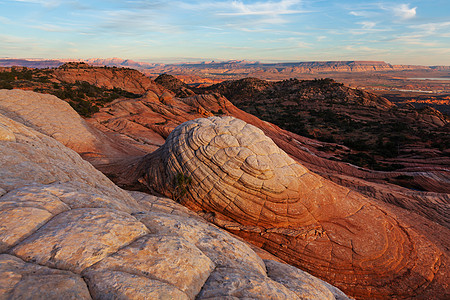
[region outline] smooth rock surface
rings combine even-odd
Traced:
[[[92,272],[87,275],[87,283],[88,281],[90,291],[94,299],[104,300],[109,299],[133,299],[138,300],[155,299],[168,300],[173,299],[186,300],[191,299],[184,293],[175,287],[159,280],[154,280],[144,276],[140,276],[124,272],[114,271],[107,272]]]
[[[86,122],[78,115],[68,103],[57,98],[56,96],[14,89],[15,90],[0,90],[0,112],[10,118],[23,123],[31,127],[36,130],[54,138],[70,148],[76,148],[77,152],[88,152],[95,148],[98,141],[97,133],[90,129]]]
[[[263,299],[280,300],[278,299],[292,300],[303,299],[296,295],[296,293],[290,290],[283,285],[265,276],[262,276],[258,274],[249,274],[238,270],[225,268],[219,268],[214,271],[198,296],[197,299]]]
[[[111,210],[94,208],[90,209],[75,209],[58,215],[41,228],[32,236],[15,247],[12,252],[16,255],[28,261],[33,261],[39,264],[72,271],[78,273],[109,255],[138,238],[148,233],[148,229],[144,225],[128,214]]]
[[[0,90],[0,113],[14,120],[24,124],[44,134],[53,138],[80,154],[85,158],[98,163],[105,162],[129,155],[140,155],[143,153],[130,144],[124,145],[124,140],[109,136],[95,128],[88,123],[66,102],[52,95],[36,93],[36,92],[15,89],[11,90]],[[0,140],[4,140],[15,141],[14,134],[3,125],[0,129]]]
[[[0,299],[40,299],[44,300],[49,299],[91,299],[89,291],[85,283],[81,277],[71,272],[53,269],[31,263],[27,263],[16,257],[5,254],[0,254]]]
[[[35,193],[27,191],[25,188],[12,191],[0,198],[0,217],[3,221],[0,230],[0,251],[3,252],[25,238],[43,225],[54,216],[70,208],[57,198],[57,197],[37,191]]]
[[[327,283],[299,269],[289,265],[270,260],[263,260],[267,268],[267,273],[270,278],[282,284],[287,287],[295,293],[302,299],[336,299],[336,300],[348,298],[343,292]],[[301,282],[304,284],[300,285],[296,284],[296,282]]]
[[[6,126],[0,125],[0,141],[5,141],[14,142],[15,140],[15,136],[12,131],[7,128]]]
[[[147,236],[137,241],[103,260],[93,268],[85,272],[85,276],[106,270],[120,271],[168,283],[182,291],[192,299],[196,296],[216,265],[196,247],[182,238],[173,236]]]

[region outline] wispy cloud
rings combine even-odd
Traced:
[[[17,43],[28,43],[34,41],[34,40],[30,38],[20,37],[8,35],[0,34],[0,41],[3,43],[12,43],[10,44]]]
[[[234,50],[243,51],[250,50],[253,48],[249,47],[242,47],[226,46],[222,46],[219,48],[226,49]]]
[[[448,36],[448,34],[450,30],[450,22],[439,22],[437,23],[428,23],[417,25],[411,25],[410,28],[411,28],[422,31],[425,35],[432,35],[437,34],[445,36]]]
[[[204,12],[206,16],[216,17],[214,21],[218,22],[222,21],[224,25],[236,25],[244,27],[255,27],[267,24],[284,24],[289,22],[287,18],[289,16],[308,12],[305,10],[301,9],[302,1],[300,0],[261,1],[250,3],[245,3],[240,0],[234,0],[232,1],[204,2],[187,3],[189,2],[179,2],[180,8],[198,12]],[[245,26],[245,24],[250,25],[254,26]]]
[[[387,6],[381,5],[382,9],[389,11],[392,11],[395,16],[400,18],[402,20],[406,20],[414,18],[416,14],[417,7],[410,8],[410,4],[399,4],[397,5],[391,6]]]
[[[357,5],[348,9],[350,15],[358,17],[362,17],[370,19],[373,18],[382,18],[386,11],[400,20],[408,20],[416,17],[417,11],[417,7],[410,7],[410,4],[401,4],[379,3],[367,3],[363,4]]]
[[[161,11],[156,11],[152,9],[139,10],[131,9],[123,9],[119,10],[113,10],[103,11],[96,17],[102,22],[97,26],[104,31],[116,34],[133,35],[137,36],[139,35],[153,33],[169,33],[174,34],[180,32],[181,28],[166,21],[167,22],[159,21],[162,16]],[[97,30],[95,27],[93,30]]]
[[[60,5],[64,2],[61,0],[13,0],[16,2],[20,2],[38,4],[47,7],[55,7]]]
[[[364,13],[363,12],[355,11],[350,11],[349,14],[355,16],[364,16]]]
[[[31,51],[36,48],[37,43],[35,39],[14,36],[2,34],[0,34],[0,48],[5,51],[15,51],[13,52]],[[10,55],[13,56],[15,55]]]
[[[0,16],[0,23],[5,24],[10,24],[12,23],[10,19],[6,17]]]
[[[231,11],[227,12],[218,13],[218,15],[235,15],[233,16],[257,15],[274,16],[290,14],[296,14],[304,12],[304,11],[295,8],[296,5],[300,4],[300,1],[296,0],[282,0],[277,2],[275,1],[262,2],[258,2],[250,4],[246,4],[241,1],[233,1],[227,5]]]
[[[392,39],[390,39],[390,41],[399,42],[410,45],[415,45],[427,47],[431,47],[438,46],[438,43],[425,41],[423,40],[424,36],[425,35],[419,34],[414,34],[410,35],[405,35],[396,37]]]
[[[376,22],[366,21],[362,22],[357,23],[363,26],[361,27],[364,29],[372,29],[376,26]]]
[[[371,11],[360,10],[360,11],[353,10],[349,12],[350,15],[358,17],[362,17],[369,18],[374,17],[375,13]]]
[[[351,53],[355,53],[359,55],[378,55],[389,52],[385,49],[371,47],[367,46],[359,45],[348,45],[341,48]]]
[[[73,29],[66,27],[61,26],[53,24],[42,24],[40,25],[32,26],[30,27],[34,28],[49,32],[66,32],[73,31]]]
[[[312,44],[304,41],[296,37],[290,37],[286,38],[280,38],[276,40],[276,43],[281,45],[285,45],[289,46],[293,48],[311,48]]]

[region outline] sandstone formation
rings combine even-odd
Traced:
[[[138,94],[142,94],[149,90],[159,91],[158,87],[154,82],[144,75],[136,70],[131,69],[99,68],[92,67],[84,63],[67,63],[57,68],[54,72],[55,76],[58,80],[71,83],[78,81],[85,81],[96,86],[103,87],[110,89],[115,88],[120,88],[129,92]]]
[[[215,223],[239,235],[288,262],[325,278],[350,294],[359,298],[413,297],[433,294],[438,286],[443,292],[448,278],[447,254],[443,253],[426,238],[396,219],[395,215],[386,208],[360,194],[321,178],[294,161],[259,129],[240,120],[230,117],[212,117],[187,122],[173,130],[162,147],[146,157],[136,170],[149,189],[178,200],[184,205],[201,213]]]
[[[99,132],[95,132],[87,126],[86,122],[77,114],[67,102],[62,101],[55,96],[35,93],[30,91],[16,90],[0,90],[0,111],[5,115],[15,120],[23,123],[45,134],[54,138],[70,148],[80,153],[89,152],[96,148],[96,145],[100,143]]]
[[[312,170],[340,184],[380,200],[391,203],[427,218],[418,223],[416,215],[409,215],[410,225],[429,237],[433,237],[436,243],[441,243],[448,235],[439,233],[447,229],[437,226],[434,222],[449,227],[449,177],[443,168],[430,167],[431,163],[445,166],[445,159],[428,159],[421,162],[414,160],[409,162],[413,167],[405,172],[375,172],[345,163],[326,159],[323,153],[316,149],[329,144],[307,138],[285,131],[274,125],[263,121],[238,109],[223,97],[213,94],[190,97],[179,99],[167,92],[160,94],[150,91],[141,99],[119,99],[106,106],[92,118],[85,122],[71,110],[66,103],[51,96],[18,90],[2,91],[0,104],[2,112],[10,117],[21,120],[38,131],[51,135],[80,154],[123,186],[133,185],[123,171],[136,157],[153,151],[163,144],[165,139],[176,126],[187,120],[214,115],[210,112],[220,112],[237,117],[261,129],[281,148],[298,161]],[[432,192],[413,191],[394,184],[387,183],[385,179],[405,175],[415,178],[414,182]],[[450,238],[443,243],[442,249],[447,252],[450,247]],[[8,133],[8,138],[14,138]]]
[[[55,139],[78,153],[90,161],[97,163],[106,162],[123,157],[130,156],[142,155],[147,148],[141,150],[139,144],[128,139],[121,139],[116,136],[110,136],[96,129],[79,116],[68,103],[63,101],[52,95],[41,94],[29,91],[15,89],[13,90],[0,90],[0,113],[10,118],[23,123],[30,127]]]
[[[225,98],[217,94],[199,95],[178,99],[171,92],[160,87],[146,91],[144,97],[137,99],[119,99],[107,104],[96,114],[85,122],[89,128],[95,127],[106,135],[109,141],[94,135],[101,141],[92,152],[79,153],[111,177],[115,182],[137,188],[136,182],[130,182],[130,173],[125,172],[130,164],[139,161],[139,156],[153,151],[162,144],[176,126],[188,120],[215,115],[232,115],[258,127],[282,149],[298,162],[312,171],[345,186],[374,198],[375,204],[409,230],[424,236],[435,245],[428,249],[433,254],[436,246],[443,255],[436,277],[424,292],[422,298],[441,298],[448,290],[448,285],[442,283],[448,274],[446,267],[448,254],[450,250],[449,211],[449,190],[448,161],[431,153],[429,157],[419,160],[414,157],[406,158],[408,168],[393,172],[377,172],[342,162],[327,159],[331,154],[318,149],[336,145],[297,135],[264,121],[237,108]],[[136,204],[117,190],[104,183],[94,188],[86,183],[93,173],[84,171],[77,165],[66,164],[49,172],[35,172],[31,170],[36,167],[26,163],[21,166],[23,172],[15,176],[5,176],[3,183],[8,185],[23,181],[30,183],[40,180],[55,182],[56,175],[64,178],[61,188],[52,188],[72,209],[89,208],[93,200],[104,208],[132,212]],[[72,134],[62,126],[79,121],[67,114],[67,124],[62,123],[65,113],[55,118],[58,110],[49,110],[46,98],[40,94],[29,92],[23,98],[19,90],[11,91],[27,103],[27,108],[14,109],[20,102],[10,103],[8,110],[3,109],[0,113],[23,123],[44,134],[61,131],[66,133],[72,141],[84,142],[83,136],[91,131],[74,130]],[[37,213],[34,207],[19,212],[24,215],[36,215],[37,219],[28,224],[14,225],[20,233],[11,234],[11,240],[20,240],[52,217],[47,210]],[[247,240],[255,241],[257,228],[218,218],[212,212],[202,212],[202,216],[229,230],[244,236]],[[424,187],[426,191],[411,190],[395,184],[395,178],[406,175],[414,178],[413,183]],[[10,151],[0,163],[5,172],[16,165],[14,158],[17,153],[26,157],[33,157],[26,153]],[[57,150],[47,153],[37,150],[35,156],[41,157],[44,169],[55,163],[54,154]],[[17,134],[8,127],[0,124],[0,140],[15,141]],[[279,235],[281,243],[270,243],[264,240],[265,245],[277,250],[277,255],[286,256],[286,252],[278,249],[286,240],[284,235]],[[85,68],[80,71],[66,71],[83,73],[88,79],[90,72],[97,73],[97,68]],[[104,79],[122,76],[120,68],[108,73]],[[137,284],[145,282],[139,276],[134,275],[129,279]],[[118,278],[119,273],[102,275],[106,278]],[[78,152],[80,147],[75,142],[68,145]],[[106,146],[111,144],[119,148],[119,153]],[[95,196],[98,188],[102,189],[102,197]],[[49,102],[62,109],[55,99]],[[315,268],[316,275],[321,276],[322,270]],[[0,196],[7,191],[0,185]],[[66,183],[68,177],[77,179]],[[66,208],[58,204],[58,211]],[[45,108],[39,109],[41,100]],[[96,155],[103,159],[91,159]],[[64,175],[68,169],[71,176]],[[20,230],[20,226],[31,227]],[[109,289],[106,285],[99,290]],[[80,175],[74,170],[82,170]],[[127,199],[126,205],[121,199]],[[245,236],[246,231],[252,233]]]
[[[54,139],[12,119],[0,114],[0,299],[200,299],[223,298],[234,299],[247,296],[257,299],[348,299],[342,292],[326,283],[295,268],[269,260],[264,261],[246,244],[169,199],[136,192],[127,192],[119,188],[77,154]]]

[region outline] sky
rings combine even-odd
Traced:
[[[366,1],[346,0],[332,1],[294,0],[246,1],[240,0],[200,1],[178,0],[157,1],[45,0],[0,0],[0,58],[13,58],[78,59],[118,57],[140,61],[167,63],[210,60],[246,60],[266,62],[284,62],[350,60],[380,60],[395,64],[434,65],[450,65],[450,0],[384,1]]]

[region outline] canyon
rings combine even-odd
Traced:
[[[153,80],[136,70],[110,67],[95,67],[82,63],[67,63],[53,69],[4,68],[1,73],[5,90],[0,91],[2,163],[2,221],[17,213],[20,219],[32,219],[27,228],[7,225],[2,239],[3,273],[20,264],[24,275],[30,267],[73,283],[71,292],[101,299],[106,292],[120,294],[128,287],[137,294],[141,285],[178,297],[206,299],[220,296],[289,299],[308,297],[319,299],[344,299],[346,294],[357,299],[412,298],[443,299],[449,295],[449,194],[448,117],[433,108],[399,107],[388,99],[329,80],[289,80],[274,82],[254,78],[223,82],[208,86],[190,85],[168,75]],[[23,279],[14,279],[9,286],[22,285],[28,289],[8,288],[7,293],[24,293],[34,287]],[[251,150],[254,154],[243,157],[240,165],[233,159],[236,146]],[[343,63],[334,67],[359,72],[368,66]],[[401,130],[409,131],[407,137],[396,144],[392,138]],[[167,270],[182,268],[186,273],[172,276]],[[114,238],[100,230],[108,222]],[[380,143],[375,140],[381,129],[385,135]],[[205,197],[198,188],[203,185],[210,193]],[[331,283],[338,288],[304,273],[300,269]],[[377,62],[379,70],[393,66]],[[177,262],[176,256],[188,256],[184,262]],[[156,253],[161,253],[168,261],[163,263]],[[80,251],[76,243],[89,245]],[[39,211],[39,216],[31,217],[30,211]],[[186,285],[187,277],[196,279]],[[93,236],[99,241],[86,242]],[[404,124],[404,130],[393,125]]]

